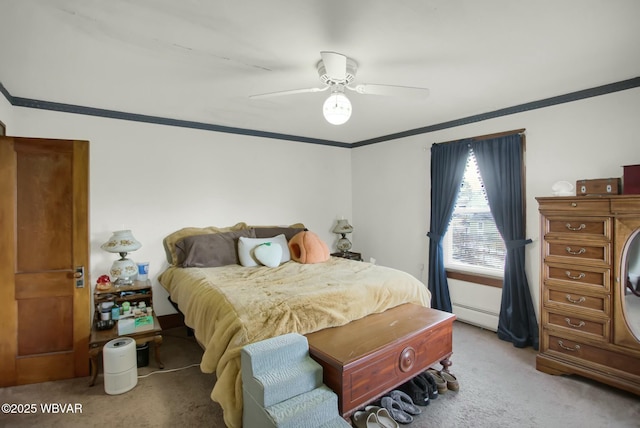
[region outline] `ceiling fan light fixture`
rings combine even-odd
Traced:
[[[339,91],[333,91],[323,104],[323,114],[325,118],[330,124],[337,125],[342,125],[348,121],[352,112],[352,107],[351,103],[344,93]]]

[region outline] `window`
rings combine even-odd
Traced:
[[[481,176],[479,172],[474,153],[470,150],[463,179],[450,224],[443,241],[445,260],[445,268],[468,273],[493,276],[502,278],[504,271],[504,266],[506,250],[503,239],[497,229],[489,207]]]

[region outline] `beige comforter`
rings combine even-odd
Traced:
[[[328,262],[317,264],[300,264],[291,260],[276,268],[260,267],[249,268],[236,265],[213,268],[184,268],[170,267],[158,278],[185,316],[185,323],[194,330],[196,339],[206,348],[201,363],[201,370],[206,373],[216,373],[217,379],[210,397],[223,407],[225,424],[232,428],[240,428],[242,424],[242,387],[240,367],[240,349],[247,344],[290,332],[304,334],[330,327],[343,325],[372,313],[378,313],[407,302],[430,306],[430,294],[425,285],[405,272],[366,263],[331,257]]]

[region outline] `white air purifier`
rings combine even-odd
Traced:
[[[134,388],[137,384],[137,363],[136,342],[132,338],[126,337],[120,337],[110,341],[104,346],[103,351],[104,386],[106,394],[115,395],[124,393]]]

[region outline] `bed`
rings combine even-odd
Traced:
[[[159,277],[160,282],[185,317],[185,324],[193,329],[196,339],[204,349],[200,367],[203,372],[216,374],[217,379],[211,394],[212,400],[221,404],[226,425],[231,428],[242,427],[242,388],[240,366],[240,350],[244,345],[290,332],[305,334],[331,327],[340,326],[374,313],[379,313],[404,303],[414,303],[429,307],[431,295],[424,285],[408,273],[368,263],[333,257],[319,263],[301,263],[283,256],[283,262],[272,268],[258,263],[254,266],[243,266],[238,242],[284,237],[288,242],[305,229],[301,224],[284,227],[255,227],[242,223],[226,228],[185,228],[166,237],[164,243],[170,265]]]

